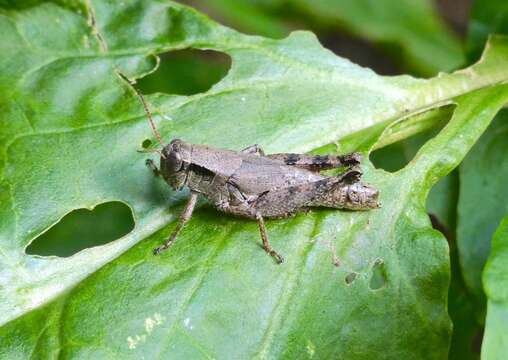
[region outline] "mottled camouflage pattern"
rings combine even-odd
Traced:
[[[202,194],[219,210],[228,213],[258,220],[265,249],[281,263],[282,259],[270,246],[264,228],[263,218],[279,218],[286,217],[309,207],[327,207],[357,210],[366,210],[379,207],[377,190],[360,182],[361,173],[358,167],[361,160],[360,154],[356,153],[340,156],[312,156],[300,154],[275,154],[267,155],[256,145],[251,146],[240,152],[212,148],[201,145],[194,145],[175,139],[162,150],[159,172],[173,189],[178,190],[186,186],[191,190],[192,196],[176,229],[168,242],[156,250],[156,254],[166,248],[173,242],[186,221],[190,218],[198,194]],[[345,172],[337,176],[322,176],[319,171],[345,166]]]

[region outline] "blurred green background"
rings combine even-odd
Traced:
[[[508,34],[508,0],[502,0],[370,0],[186,0],[181,2],[196,8],[217,21],[245,33],[280,39],[295,30],[309,30],[315,32],[322,44],[336,54],[384,75],[409,74],[418,77],[431,77],[442,71],[448,72],[468,65],[478,60],[488,35],[494,32]],[[459,202],[467,202],[467,192],[460,190],[461,178],[466,170],[458,169],[437,184],[429,196],[427,207],[435,228],[443,232],[449,242],[451,253],[452,280],[449,297],[449,311],[454,323],[454,331],[450,353],[450,359],[479,359],[485,314],[485,300],[482,290],[475,291],[475,287],[464,280],[462,255],[471,250],[464,245],[471,232],[467,227],[460,228],[459,223],[468,224],[469,218],[459,219],[457,214],[469,215],[459,209]],[[69,256],[87,247],[104,244],[128,233],[133,227],[132,215],[128,207],[120,203],[98,205],[93,211],[83,209],[74,211],[29,246],[27,253],[43,255]],[[232,63],[227,55],[213,51],[181,50],[160,55],[160,67],[137,83],[143,94],[160,92],[183,95],[188,95],[206,91],[226,75]],[[432,129],[401,142],[379,149],[370,155],[375,166],[394,172],[403,167],[426,141],[440,129]],[[488,254],[491,236],[497,222],[504,214],[500,212],[492,215],[491,223],[478,230],[483,236],[482,256],[478,258],[480,270]],[[465,159],[468,171],[475,171],[473,160]],[[491,127],[501,127],[503,121],[498,119]],[[482,145],[478,143],[471,156],[482,157],[475,154]],[[507,118],[506,110],[498,118]]]

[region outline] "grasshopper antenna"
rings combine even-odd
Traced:
[[[147,103],[143,95],[139,92],[137,88],[133,86],[134,89],[140,100],[141,101],[148,118],[150,125],[155,136],[161,147],[165,147],[161,136],[157,129],[153,120],[152,114],[148,107]]]
[[[143,95],[134,85],[135,83],[132,81],[126,76],[120,72],[118,72],[119,76],[129,83],[131,85],[141,102],[147,115],[151,129],[162,148],[164,148],[164,144],[162,138],[155,125],[151,111],[150,111],[147,103]],[[162,156],[162,154],[163,153],[156,150],[154,151],[159,152]]]

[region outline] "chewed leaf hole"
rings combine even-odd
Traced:
[[[186,49],[184,50],[173,51],[160,55],[160,64],[156,71],[141,79],[137,83],[141,92],[147,94],[159,92],[171,94],[184,95],[190,95],[200,93],[208,90],[225,76],[231,67],[231,59],[227,54],[210,50],[202,50]]]
[[[369,284],[369,288],[372,290],[377,290],[385,286],[387,280],[387,276],[385,267],[384,263],[381,259],[377,259],[374,264],[372,268],[372,273]]]
[[[356,279],[358,275],[358,274],[354,272],[349,272],[345,277],[345,281],[347,285],[351,285]]]
[[[50,256],[68,257],[84,249],[105,244],[124,236],[133,230],[134,226],[134,221],[131,209],[126,204],[119,202],[107,202],[96,206],[93,210],[83,209],[77,209],[64,216],[59,222],[44,233],[32,241],[26,249],[26,253],[31,255]]]
[[[406,166],[415,156],[423,145],[438,134],[447,123],[451,117],[455,108],[455,105],[449,105],[434,109],[421,114],[415,115],[394,126],[394,129],[399,128],[399,131],[411,133],[419,126],[421,126],[420,133],[411,136],[402,141],[396,142],[373,151],[370,155],[370,160],[376,168],[381,168],[389,172],[396,172]]]

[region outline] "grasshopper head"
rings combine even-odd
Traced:
[[[170,186],[175,190],[179,190],[186,184],[188,169],[191,162],[191,145],[178,139],[174,139],[167,145],[163,148],[160,163],[160,170],[163,177]]]
[[[366,185],[360,182],[355,182],[348,185],[343,188],[344,193],[344,197],[346,201],[346,208],[354,210],[364,210],[377,208],[382,207],[378,201],[379,192],[374,188],[368,185]]]

